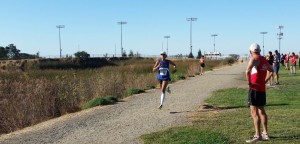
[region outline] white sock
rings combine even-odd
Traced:
[[[163,105],[163,102],[164,104],[166,94],[162,93],[161,96],[161,105]]]

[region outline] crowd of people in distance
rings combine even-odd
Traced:
[[[268,55],[266,55],[266,60],[267,58],[268,63],[274,67],[274,74],[269,81],[268,85],[274,85],[279,84],[278,78],[278,71],[276,75],[276,73],[277,67],[279,71],[279,64],[281,64],[281,66],[285,67],[285,70],[290,70],[290,74],[292,75],[296,74],[296,66],[297,60],[298,58],[299,68],[300,70],[300,51],[298,55],[298,56],[293,52],[291,53],[289,52],[285,54],[282,53],[281,56],[276,49],[274,55],[271,50],[270,52],[269,50]]]

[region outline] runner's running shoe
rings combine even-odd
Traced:
[[[257,141],[261,141],[262,140],[261,137],[254,136],[249,139],[251,140],[246,140],[246,143],[256,143]]]
[[[262,133],[261,136],[263,140],[269,140],[270,139],[268,134],[266,133]]]
[[[169,86],[168,85],[167,90],[168,94],[171,94],[171,91]]]
[[[160,109],[164,106],[162,105],[161,105],[157,108]]]

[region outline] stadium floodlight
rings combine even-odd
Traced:
[[[278,38],[279,42],[279,52],[280,54],[281,40],[283,36],[283,33],[281,31],[282,28],[283,30],[284,26],[280,25],[277,27],[279,29],[279,33],[277,33]]]
[[[167,39],[167,56],[168,54],[168,39],[171,37],[169,36],[165,36],[163,37]]]
[[[191,18],[193,17],[190,18],[186,18],[187,21],[190,21],[190,50],[192,54],[192,23],[193,21],[197,21],[197,18]]]
[[[65,28],[65,25],[58,25],[55,27],[59,29],[59,38],[60,52],[60,59],[62,56],[62,52],[61,43],[61,39],[60,30],[61,28]]]
[[[215,34],[212,34],[211,36],[212,36],[214,40],[214,45],[213,43],[214,49],[214,53],[215,51],[215,37],[219,35]]]
[[[122,38],[122,25],[127,24],[127,22],[123,21],[118,21],[120,22],[116,22],[120,25],[121,25],[121,57],[123,55],[123,51]]]
[[[259,33],[263,35],[263,57],[265,55],[264,44],[264,35],[268,33],[266,32],[261,32]]]

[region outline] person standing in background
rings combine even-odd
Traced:
[[[285,55],[282,53],[280,58],[280,62],[283,67],[284,65]]]
[[[274,57],[271,51],[269,51],[269,53],[267,57],[266,58],[268,62],[272,67],[274,62]],[[274,78],[272,73],[270,80],[269,81],[270,86],[273,85]],[[269,75],[269,72],[268,73]]]
[[[285,70],[289,70],[289,53],[287,53],[285,57]]]
[[[298,60],[299,66],[298,66],[300,70],[300,51],[298,55]]]
[[[275,84],[278,85],[279,83],[279,76],[278,72],[279,74],[280,64],[280,55],[276,49],[275,52],[273,67],[274,71],[275,75],[274,73],[275,77],[275,82],[276,80]]]
[[[291,74],[296,74],[296,56],[294,52],[292,52],[291,59],[291,64],[290,71],[291,69]]]

